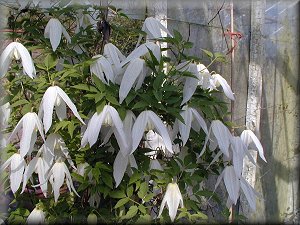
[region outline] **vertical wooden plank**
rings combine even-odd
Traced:
[[[262,91],[262,60],[264,56],[262,32],[264,21],[265,6],[266,4],[265,0],[256,0],[251,2],[251,26],[250,49],[249,76],[248,85],[247,107],[246,114],[246,128],[252,130],[259,138],[260,114]],[[245,157],[243,164],[243,171],[242,175],[249,183],[253,188],[255,184],[256,167]],[[245,215],[249,215],[251,211],[247,201],[243,195],[241,197],[241,207],[242,211]],[[257,151],[251,151],[251,155],[252,155],[255,161],[257,161]]]

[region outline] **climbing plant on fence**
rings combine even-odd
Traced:
[[[1,171],[6,194],[13,193],[13,198],[7,216],[2,218],[9,223],[42,222],[56,223],[69,222],[139,223],[148,222],[195,222],[208,221],[206,208],[213,200],[223,208],[224,218],[228,217],[228,208],[235,204],[240,194],[244,193],[251,207],[255,209],[256,192],[241,175],[243,158],[251,156],[248,150],[253,144],[265,161],[260,142],[251,131],[246,130],[239,136],[235,136],[229,131],[230,125],[224,121],[228,112],[226,103],[220,100],[215,93],[222,92],[233,101],[234,95],[225,79],[215,71],[210,71],[211,64],[226,60],[222,54],[205,51],[212,63],[204,66],[199,58],[184,53],[194,44],[184,39],[178,30],[169,31],[155,18],[149,17],[142,21],[131,20],[114,6],[108,8],[108,19],[105,14],[107,9],[97,6],[70,6],[44,9],[34,7],[18,12],[12,12],[9,22],[12,42],[5,48],[0,57],[0,76],[7,95],[1,99],[2,109],[6,108],[7,127],[4,133],[9,133],[6,146],[2,151],[2,162]],[[222,199],[214,192],[223,178],[228,195],[228,199]],[[219,175],[214,190],[208,190],[204,184],[210,175]],[[167,37],[162,37],[162,31],[167,33]],[[160,48],[165,41],[167,48]]]

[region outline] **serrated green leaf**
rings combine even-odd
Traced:
[[[49,54],[45,57],[44,62],[44,64],[47,69],[47,70],[51,69],[55,67],[58,61],[57,57],[51,54]]]
[[[141,183],[138,193],[138,197],[142,199],[144,198],[147,193],[148,189],[148,184],[146,182],[142,182],[144,183]]]
[[[133,190],[134,190],[132,185],[128,187],[126,192],[128,197],[131,197],[133,194]]]
[[[82,90],[89,91],[98,93],[98,90],[94,87],[90,85],[86,84],[78,84],[71,87],[77,89]]]
[[[114,207],[116,209],[126,204],[130,199],[131,198],[126,197],[124,198],[119,200]]]
[[[120,105],[116,98],[114,96],[110,95],[106,95],[107,102],[108,100],[111,104],[116,105]]]
[[[113,181],[111,175],[106,172],[102,172],[101,177],[104,183],[112,189],[113,189]]]
[[[137,181],[141,178],[141,174],[139,172],[135,172],[130,178],[129,183],[129,185],[136,182]]]
[[[132,108],[132,110],[141,108],[145,108],[145,107],[149,106],[149,103],[148,103],[144,101],[139,101],[141,102],[137,102]]]
[[[116,199],[121,198],[125,198],[126,196],[125,192],[120,190],[116,190],[112,192],[110,192],[110,196],[113,198],[118,198]]]
[[[148,195],[147,193],[143,199],[145,202],[149,202],[154,196],[154,193],[149,193]]]
[[[29,103],[29,101],[25,99],[21,99],[17,101],[12,104],[11,105],[12,108],[22,105]]]
[[[126,214],[123,218],[126,219],[130,219],[136,215],[138,211],[138,207],[134,205],[135,206],[131,206]]]
[[[146,214],[147,213],[146,208],[144,205],[139,205],[138,207],[139,211],[143,213],[144,214]]]

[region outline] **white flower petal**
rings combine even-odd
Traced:
[[[127,167],[128,163],[128,156],[126,156],[124,157],[120,150],[115,159],[113,166],[113,176],[116,183],[116,187],[118,187],[121,182]]]
[[[242,177],[240,179],[240,184],[241,188],[243,191],[249,204],[250,208],[254,211],[256,210],[256,196],[255,191],[249,183]]]
[[[145,61],[139,58],[135,58],[137,59],[132,60],[128,66],[126,70],[122,79],[121,84],[119,91],[119,102],[122,103],[123,101],[127,96],[131,88],[132,88],[138,77],[142,72],[144,67],[145,67]]]
[[[235,205],[239,196],[240,183],[238,178],[236,174],[233,166],[227,166],[224,170],[224,180],[225,186],[231,200]]]
[[[126,58],[125,57],[116,46],[111,43],[106,43],[108,44],[105,44],[103,53],[104,53],[105,56],[111,63],[112,64],[116,66],[119,66],[121,62],[122,61]]]
[[[25,167],[26,164],[22,156],[20,156],[22,155],[15,153],[11,159],[10,170],[10,186],[13,193],[16,193],[22,181],[23,174]]]
[[[81,118],[79,114],[75,105],[74,104],[67,95],[60,87],[56,86],[55,88],[56,88],[58,94],[64,101],[68,106],[76,117],[79,119],[82,124],[85,124],[83,120]]]
[[[54,105],[57,97],[57,93],[56,88],[52,86],[53,87],[49,87],[44,94],[39,110],[39,115],[40,117],[43,113],[43,121],[45,132],[46,133],[47,133],[51,126],[52,122],[52,117]]]
[[[145,129],[148,119],[148,115],[147,111],[144,111],[139,114],[139,115],[136,119],[136,120],[132,128],[132,149],[131,153],[133,153],[137,148],[141,140],[144,133]]]
[[[150,42],[148,42],[141,45],[137,48],[131,52],[127,58],[121,62],[121,66],[123,66],[132,60],[140,57],[145,55],[149,53],[149,48],[153,53],[153,54],[159,62],[160,58],[160,47],[154,43]]]
[[[211,76],[213,77],[212,78],[216,80],[216,82],[220,84],[222,87],[225,94],[229,99],[233,100],[235,99],[232,91],[226,80],[221,76],[219,74],[215,74]]]
[[[28,75],[30,78],[34,78],[36,74],[36,71],[31,56],[28,51],[22,44],[18,43],[16,43],[16,48],[18,52],[20,55],[22,62],[23,69],[24,73]]]
[[[160,119],[154,112],[149,110],[150,111],[147,111],[149,115],[148,116],[150,120],[155,127],[155,129],[161,136],[165,144],[167,150],[171,153],[173,153],[172,147],[172,143],[167,129],[166,127]]]
[[[15,48],[16,44],[16,42],[12,42],[5,48],[0,57],[0,78],[4,76],[7,73],[8,69],[13,57],[13,52]]]
[[[56,162],[53,166],[51,171],[53,175],[54,179],[53,185],[52,185],[54,193],[54,199],[56,203],[60,194],[60,187],[63,185],[65,176],[65,169],[63,165],[65,163],[61,162]]]
[[[231,138],[231,134],[228,129],[222,122],[218,120],[214,120],[213,122],[212,120],[211,127],[213,132],[217,140],[221,151],[228,157],[229,157],[229,152],[228,150]]]
[[[23,193],[25,189],[27,183],[29,179],[32,175],[33,173],[36,169],[37,164],[38,160],[38,157],[34,157],[29,163],[26,167],[24,172],[23,179],[23,185],[21,193]]]
[[[263,148],[259,140],[254,133],[250,130],[244,130],[241,135],[242,136],[240,136],[243,141],[247,147],[248,149],[248,147],[251,142],[251,140],[253,141],[258,151],[260,158],[266,162],[267,162],[265,158]]]
[[[247,147],[245,145],[242,141],[240,137],[232,137],[231,143],[232,141],[233,156],[232,160],[234,169],[235,169],[236,174],[239,178],[241,176],[243,164],[243,159],[246,153],[245,152],[247,151]]]
[[[195,131],[199,132],[201,130],[197,128],[197,130],[194,125],[195,124],[196,126],[196,124],[198,125],[199,124],[202,129],[203,129],[206,134],[208,134],[207,126],[204,120],[201,115],[200,115],[196,109],[192,108],[190,108],[191,111],[194,119],[196,119],[197,123],[192,123],[192,127]]]
[[[36,125],[35,120],[34,113],[29,113],[25,114],[23,122],[22,136],[20,142],[20,153],[23,158],[29,151],[30,151],[32,135],[35,129]]]

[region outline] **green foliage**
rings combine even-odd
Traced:
[[[57,8],[49,9],[31,9],[27,12],[20,15],[13,23],[15,29],[23,29],[23,33],[12,33],[11,38],[20,40],[35,55],[34,60],[37,72],[37,78],[32,79],[20,74],[21,69],[18,63],[14,62],[6,76],[5,90],[12,109],[8,131],[11,131],[26,112],[38,112],[43,95],[48,87],[55,85],[61,87],[75,104],[80,115],[84,119],[90,118],[89,113],[102,112],[104,106],[108,104],[116,108],[121,118],[125,118],[126,110],[132,110],[136,116],[145,110],[151,110],[169,125],[174,124],[175,120],[184,121],[181,115],[181,106],[183,85],[177,80],[188,77],[194,77],[192,73],[179,71],[176,66],[180,61],[200,62],[200,59],[184,54],[185,49],[192,48],[193,43],[184,40],[179,31],[173,30],[174,37],[166,37],[157,40],[168,43],[168,48],[164,49],[175,55],[175,60],[165,56],[158,60],[149,49],[149,57],[144,59],[150,71],[141,88],[137,90],[131,89],[124,102],[120,104],[118,100],[119,85],[111,83],[107,85],[96,76],[90,73],[89,66],[96,61],[91,56],[103,53],[96,50],[102,36],[90,25],[85,28],[81,27],[78,33],[74,33],[77,7]],[[202,163],[197,162],[197,155],[201,152],[205,138],[205,133],[192,131],[186,146],[181,149],[187,152],[184,157],[179,153],[168,157],[159,151],[157,158],[165,171],[149,169],[150,157],[144,154],[153,150],[140,145],[134,154],[139,169],[131,168],[131,176],[126,172],[120,185],[116,189],[113,177],[113,166],[118,150],[118,146],[115,136],[111,137],[110,145],[103,145],[100,135],[95,145],[91,146],[81,147],[82,133],[81,129],[82,125],[68,109],[67,119],[61,120],[54,114],[52,125],[48,133],[57,133],[62,136],[69,151],[70,157],[74,162],[76,166],[85,162],[89,164],[86,168],[84,174],[80,175],[75,171],[71,173],[75,188],[80,197],[67,191],[61,194],[58,203],[54,202],[52,191],[48,190],[48,198],[40,198],[37,194],[24,193],[15,195],[16,202],[23,202],[27,197],[32,200],[31,208],[38,202],[42,202],[47,221],[51,223],[80,222],[85,223],[87,217],[94,221],[96,216],[98,222],[111,223],[127,223],[170,222],[165,210],[160,219],[156,218],[167,184],[175,178],[180,188],[184,200],[185,208],[180,209],[176,222],[189,222],[193,223],[207,221],[207,217],[201,207],[205,203],[204,199],[211,199],[220,203],[218,196],[211,191],[202,188],[201,182],[207,180],[209,175],[218,173],[219,166],[212,165],[207,171],[206,167],[212,160],[212,152],[206,152],[202,158]],[[115,44],[126,56],[134,49],[138,36],[145,33],[140,30],[143,21],[130,19],[119,10],[114,8],[116,15],[110,22],[112,33],[110,41]],[[199,87],[189,102],[189,106],[201,110],[204,118],[208,120],[218,119],[223,120],[227,113],[227,106],[208,91]],[[44,38],[44,29],[49,19],[49,15],[59,18],[72,38],[71,43],[67,43],[64,37],[56,52],[52,52],[49,39]],[[16,210],[11,209],[7,222],[12,223],[24,224],[29,214],[29,210],[18,206]],[[219,53],[213,53],[203,49],[206,55],[213,61],[224,61],[225,57]],[[85,14],[102,13],[103,9],[95,7],[93,13],[84,7],[80,9]],[[88,200],[94,196],[99,196],[100,202],[99,206],[90,205]],[[31,186],[39,181],[34,173],[33,182],[26,186],[32,191],[36,191]],[[9,144],[5,150],[11,154],[18,151]],[[36,143],[37,150],[42,146],[43,141],[39,136]],[[76,46],[86,50],[79,54],[74,50]],[[182,148],[182,143],[178,134],[176,141]],[[188,192],[188,187],[193,189],[193,199]],[[31,156],[37,155],[35,150]],[[164,71],[167,64],[168,71]]]

